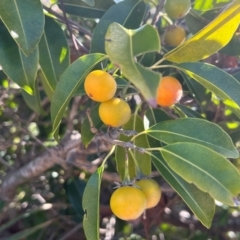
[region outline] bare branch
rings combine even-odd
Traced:
[[[68,134],[64,137],[59,145],[55,147],[49,148],[49,151],[45,151],[33,160],[26,165],[16,171],[9,174],[4,178],[1,187],[0,197],[4,200],[9,200],[13,198],[15,193],[15,189],[22,184],[40,175],[44,172],[52,167],[56,164],[62,164],[62,160],[67,158],[68,153],[75,148],[80,148],[82,153],[89,154],[97,153],[100,149],[100,152],[109,151],[112,145],[112,144],[104,142],[98,137],[95,138],[86,150],[81,143],[81,136],[78,132],[74,131],[72,133]]]

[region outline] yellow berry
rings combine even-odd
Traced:
[[[143,192],[139,189],[135,187],[131,186],[123,186],[114,191],[111,197],[110,202],[110,207],[113,213],[119,218],[123,220],[132,220],[136,219],[141,216],[141,215],[144,211],[146,207],[146,198]]]
[[[119,127],[127,123],[129,120],[131,116],[131,110],[127,102],[126,103],[123,99],[117,98],[112,98],[111,100],[104,102],[101,103],[99,107],[99,115],[101,120],[107,125],[113,127]]]
[[[165,32],[164,31],[163,39],[165,43],[166,44],[170,46],[175,47],[179,46],[183,41],[184,43],[185,37],[186,39],[186,34],[185,29],[180,26],[176,25],[172,26],[169,26],[171,27],[167,28]]]
[[[86,92],[87,95],[93,100],[99,102],[104,102],[109,100],[114,96],[116,92],[117,86],[115,79],[108,73],[104,71],[100,70],[97,70],[90,72],[87,76],[84,83],[84,88]]]
[[[145,178],[147,179],[142,179],[136,182],[136,186],[139,186],[141,191],[145,194],[147,201],[146,209],[156,206],[159,201],[161,197],[161,192],[160,187],[156,181],[152,179],[149,179]]]

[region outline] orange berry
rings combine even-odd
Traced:
[[[183,92],[181,84],[177,79],[171,76],[166,76],[161,78],[159,85],[157,89],[157,98],[156,100],[159,105],[164,107],[168,107],[173,105],[179,101],[181,99]]]
[[[113,97],[116,92],[117,86],[115,79],[108,73],[104,71],[100,70],[97,70],[90,72],[87,76],[84,83],[84,88],[86,92],[87,95],[93,100],[99,102],[104,102],[109,100]]]

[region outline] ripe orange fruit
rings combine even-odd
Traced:
[[[119,127],[123,125],[128,122],[131,116],[131,110],[127,102],[126,103],[123,99],[117,98],[112,98],[111,100],[104,102],[101,103],[99,107],[99,115],[101,120],[107,125],[113,127]]]
[[[84,83],[84,88],[86,92],[87,95],[93,100],[98,102],[102,102],[110,100],[114,95],[116,93],[117,85],[115,79],[108,73],[104,71],[100,70],[97,70],[90,72],[87,76]]]
[[[163,38],[164,42],[168,45],[173,47],[177,47],[179,45],[184,41],[186,37],[186,33],[184,28],[180,26],[176,25],[168,27],[164,33]]]
[[[132,220],[136,219],[141,216],[141,215],[144,211],[146,207],[146,198],[143,192],[139,189],[135,187],[131,186],[123,186],[114,191],[111,197],[110,202],[110,207],[113,213],[119,218],[123,220]]]
[[[156,100],[159,105],[164,107],[168,107],[175,104],[176,103],[181,99],[183,92],[181,84],[177,79],[171,76],[166,76],[161,78],[159,85],[157,89],[157,96]]]
[[[136,186],[139,186],[141,191],[145,194],[147,201],[146,209],[156,206],[159,201],[161,197],[161,192],[160,187],[156,181],[152,179],[144,178],[146,179],[142,179],[136,182]]]
[[[179,19],[184,17],[189,11],[191,7],[191,1],[189,0],[166,0],[165,5],[164,3],[164,8],[168,16],[172,19]]]

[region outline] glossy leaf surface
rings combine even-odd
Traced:
[[[240,187],[239,183],[240,179],[240,175],[237,169],[226,159],[219,154],[215,152],[204,146],[194,143],[177,143],[168,145],[160,149],[163,157],[170,167],[173,170],[185,180],[190,183],[194,183],[198,188],[205,192],[207,192],[215,199],[230,206],[234,206],[233,197],[236,197],[240,192]]]
[[[108,10],[102,17],[97,25],[94,30],[91,45],[91,52],[105,53],[105,36],[108,28],[111,23],[116,22],[127,28],[134,29],[139,27],[145,12],[146,6],[144,2],[143,1],[135,0],[130,0],[126,1],[123,1],[115,5],[114,5],[110,8]]]
[[[25,55],[29,55],[36,47],[40,39],[43,32],[44,24],[44,18],[42,6],[40,0],[26,0],[22,1],[10,0],[0,0],[0,16],[5,25],[6,25],[11,36],[21,48]]]
[[[193,212],[196,216],[202,223],[202,224],[208,228],[210,228],[213,217],[215,210],[215,204],[213,198],[207,193],[203,192],[193,184],[188,183],[171,169],[163,158],[160,153],[154,153],[152,159],[153,163],[157,169],[160,173],[171,186],[181,197]]]
[[[178,119],[167,121],[161,122],[153,126],[144,132],[149,135],[165,143],[170,144],[180,142],[188,142],[197,143],[207,147],[221,154],[226,157],[238,158],[239,154],[237,150],[234,146],[231,139],[228,134],[221,129],[218,125],[202,119],[192,118],[186,118],[182,119]]]
[[[240,0],[236,0],[229,5],[226,9],[204,28],[196,34],[183,43],[183,44],[169,52],[164,57],[166,60],[178,63],[189,62],[194,62],[206,58],[219,50],[225,46],[232,38],[239,25],[240,19]]]
[[[102,54],[90,54],[81,57],[78,59],[68,67],[61,77],[59,82],[56,87],[56,89],[52,98],[51,107],[51,116],[53,124],[53,132],[56,139],[58,138],[58,128],[60,124],[62,118],[68,104],[76,91],[83,82],[86,76],[96,64],[107,58]]]
[[[116,66],[120,67],[123,73],[128,79],[129,81],[133,83],[148,101],[154,106],[157,104],[155,99],[157,86],[159,85],[160,74],[144,67],[140,64],[136,62],[134,57],[139,54],[143,53],[156,51],[160,51],[160,44],[159,37],[157,31],[153,27],[149,25],[145,25],[135,30],[130,30],[123,27],[117,23],[112,23],[109,27],[106,36],[105,50],[110,59]],[[144,37],[148,35],[148,38]],[[123,53],[125,54],[118,54]]]

